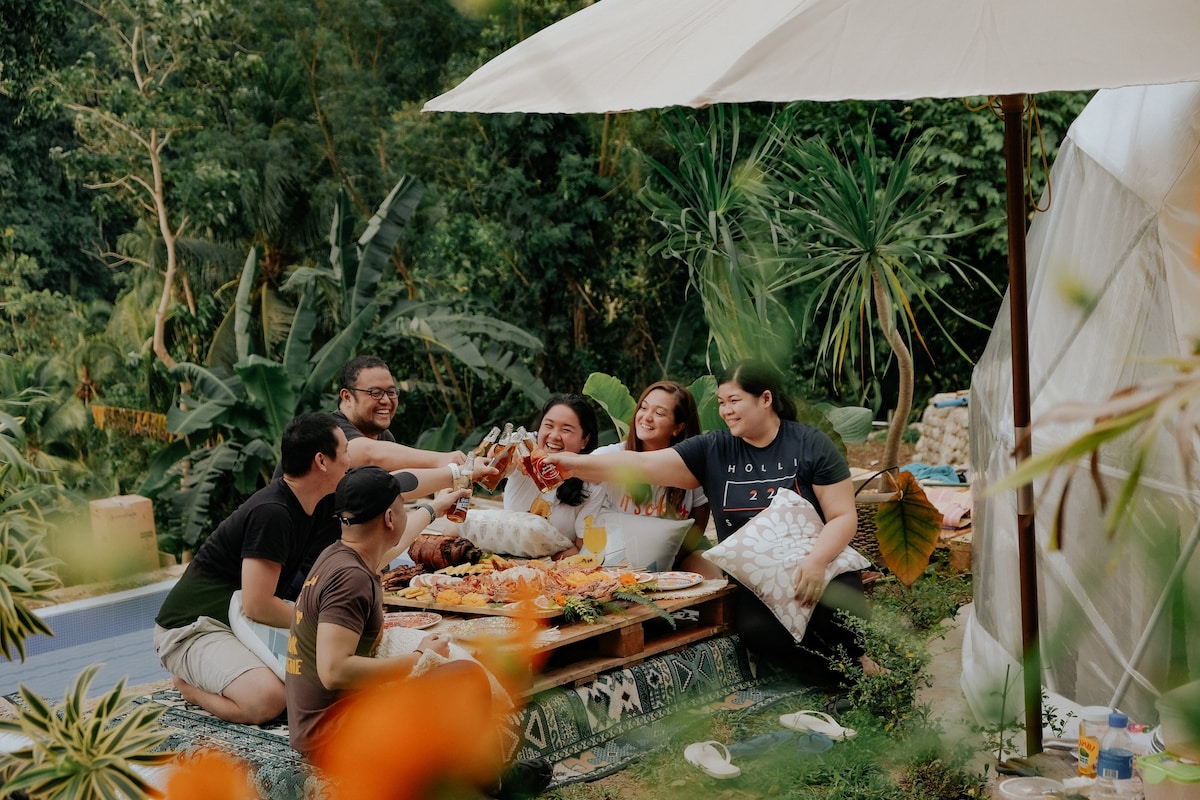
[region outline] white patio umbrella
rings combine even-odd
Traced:
[[[426,111],[566,113],[603,113],[675,106],[698,107],[714,103],[866,100],[999,96],[1004,114],[1012,342],[1014,421],[1018,461],[1029,456],[1029,385],[1022,120],[1026,94],[1200,80],[1200,0],[602,0],[534,35],[482,66],[459,86],[425,104]],[[1017,492],[1017,524],[1020,570],[1026,720],[1042,719],[1032,486]],[[1041,751],[1041,725],[1027,724],[1027,751]]]

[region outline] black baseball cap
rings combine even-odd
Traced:
[[[404,471],[393,473],[376,466],[363,466],[349,469],[337,485],[335,495],[335,512],[343,524],[354,525],[369,521],[381,515],[395,500],[398,495],[415,490],[419,480],[411,473]]]

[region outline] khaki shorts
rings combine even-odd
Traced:
[[[229,627],[207,616],[201,616],[195,622],[180,628],[166,629],[156,625],[154,635],[154,647],[162,665],[168,672],[195,687],[219,695],[237,678],[251,669],[268,668],[256,655],[238,640]]]

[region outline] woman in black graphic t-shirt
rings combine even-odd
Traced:
[[[559,454],[550,459],[573,475],[598,482],[632,469],[653,476],[653,483],[687,489],[702,487],[709,500],[719,541],[727,537],[768,506],[778,489],[791,488],[813,504],[825,523],[812,552],[799,565],[795,576],[797,600],[815,608],[802,643],[798,646],[789,632],[751,592],[741,592],[734,624],[748,649],[799,672],[802,676],[822,682],[833,676],[806,654],[811,650],[829,657],[840,647],[858,660],[868,675],[879,669],[836,615],[839,608],[865,618],[868,612],[859,572],[844,573],[829,585],[843,587],[831,593],[825,588],[824,573],[828,564],[849,544],[856,530],[857,519],[848,465],[829,437],[819,430],[796,421],[795,406],[783,392],[777,373],[757,362],[739,362],[718,376],[719,412],[729,429],[691,437],[666,450],[582,456]],[[830,594],[838,596],[837,606],[819,602]]]

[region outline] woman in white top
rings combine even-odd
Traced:
[[[610,481],[604,484],[614,509],[625,513],[674,519],[692,519],[694,524],[681,545],[676,561],[676,567],[714,578],[722,577],[721,569],[699,555],[712,544],[703,536],[710,517],[709,502],[701,487],[687,489],[658,485],[632,484]],[[639,398],[626,440],[595,449],[596,454],[625,450],[642,451],[662,450],[701,432],[696,402],[688,389],[675,381],[659,381],[645,388]]]
[[[552,492],[540,493],[531,479],[519,471],[515,471],[508,477],[504,492],[504,509],[512,511],[525,511],[545,517],[561,532],[575,542],[576,547],[555,555],[559,557],[578,552],[588,517],[596,518],[607,505],[608,496],[600,484],[570,478]],[[539,446],[549,454],[564,452],[573,453],[590,453],[595,449],[598,438],[598,424],[595,412],[586,398],[577,394],[560,394],[551,397],[544,406],[536,427]]]

